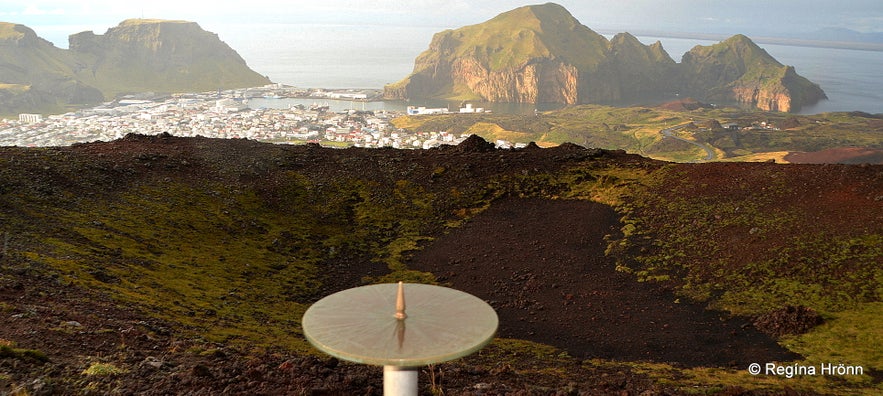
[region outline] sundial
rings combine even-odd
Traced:
[[[491,306],[471,294],[445,287],[421,284],[406,284],[399,282],[358,287],[338,292],[316,302],[304,314],[302,322],[305,337],[317,349],[337,358],[358,363],[384,366],[384,395],[416,395],[418,367],[456,359],[476,352],[492,340],[498,327],[498,316]]]

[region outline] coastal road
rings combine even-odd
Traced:
[[[713,149],[705,145],[686,139],[679,137],[674,135],[674,131],[680,130],[692,123],[683,124],[660,130],[660,133],[665,137],[676,139],[696,146],[702,148],[706,153],[706,157],[702,160],[707,161],[711,161],[715,159],[715,153]],[[697,160],[692,162],[699,162]]]

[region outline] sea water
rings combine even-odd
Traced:
[[[269,24],[251,25],[224,26],[231,35],[222,38],[243,57],[251,68],[267,76],[273,81],[298,87],[313,88],[379,88],[404,78],[413,70],[415,58],[427,48],[433,35],[440,28],[373,25],[284,24]]]

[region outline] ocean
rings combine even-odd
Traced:
[[[428,47],[433,34],[443,28],[374,25],[284,24],[224,25],[226,34],[219,33],[220,38],[237,51],[254,70],[269,77],[272,81],[298,87],[319,88],[379,88],[402,79],[412,71],[416,56]]]

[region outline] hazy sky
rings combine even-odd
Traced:
[[[238,23],[306,23],[385,24],[417,26],[438,26],[439,30],[482,22],[500,13],[516,7],[540,2],[509,0],[493,1],[471,0],[330,0],[288,1],[266,0],[196,2],[176,0],[151,0],[140,2],[114,0],[58,1],[48,0],[4,1],[0,2],[0,21],[20,23],[34,28],[39,35],[65,48],[67,35],[89,29],[100,35],[126,18],[184,19],[197,22],[205,29],[219,34],[224,39],[224,25]],[[761,35],[774,35],[786,32],[810,32],[825,27],[842,27],[864,32],[883,31],[883,1],[879,0],[637,0],[561,0],[557,2],[567,8],[580,22],[597,31],[655,31]]]

